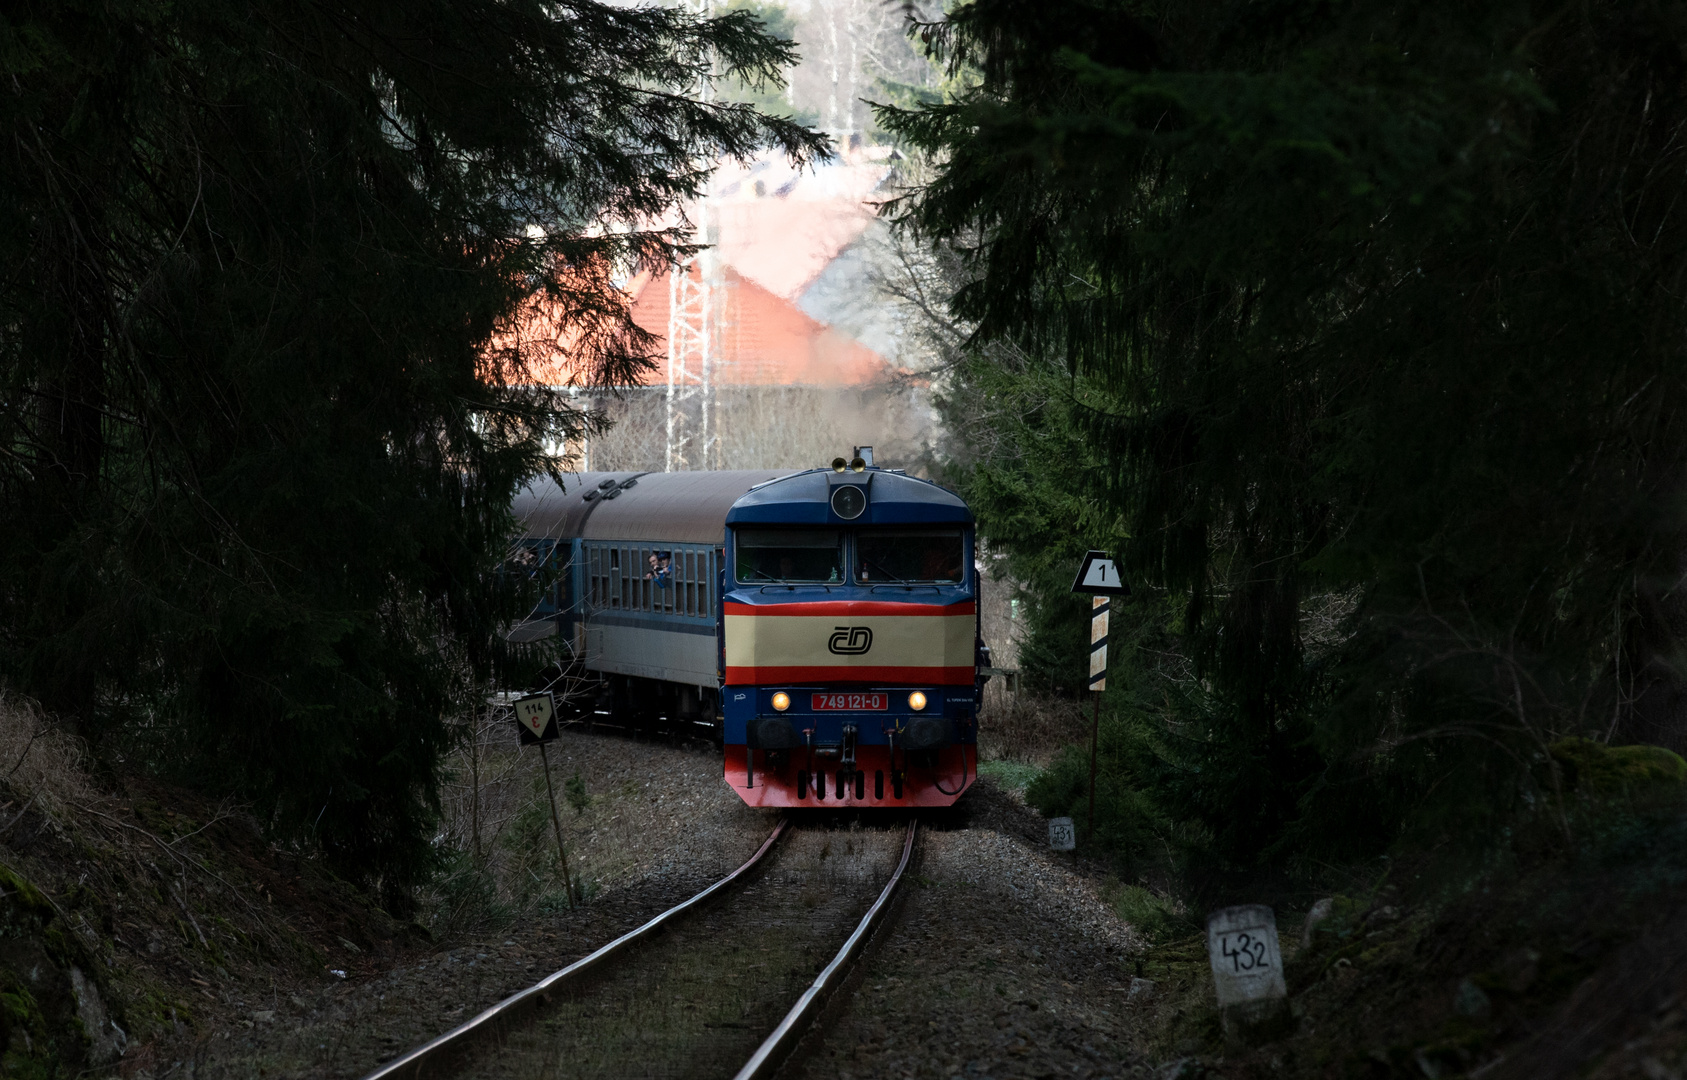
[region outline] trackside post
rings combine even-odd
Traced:
[[[559,860],[564,877],[565,893],[571,910],[575,905],[574,883],[569,868],[545,745],[559,736],[554,699],[550,692],[524,696],[514,703],[519,737],[522,744],[538,743],[552,819],[558,848]]]
[[[1087,830],[1093,836],[1096,792],[1100,699],[1106,687],[1106,671],[1110,605],[1110,596],[1129,596],[1129,587],[1123,582],[1113,558],[1104,552],[1092,550],[1086,554],[1072,586],[1072,592],[1092,595],[1092,619],[1088,687],[1093,695],[1092,735]]]

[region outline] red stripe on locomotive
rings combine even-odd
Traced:
[[[924,667],[823,665],[819,666],[778,666],[756,667],[730,666],[726,668],[726,684],[736,686],[764,684],[820,683],[831,684],[858,683],[903,683],[927,685],[972,685],[975,680],[975,667]]]

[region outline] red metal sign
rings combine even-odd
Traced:
[[[812,695],[812,703],[811,707],[813,711],[883,711],[888,709],[888,693],[817,693]]]

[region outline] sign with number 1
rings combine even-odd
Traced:
[[[1119,596],[1129,595],[1130,589],[1121,578],[1115,560],[1106,552],[1091,550],[1085,556],[1072,587],[1072,592],[1096,595]]]

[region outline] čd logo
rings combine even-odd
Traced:
[[[829,640],[828,647],[831,653],[839,655],[861,655],[867,653],[871,648],[873,636],[870,627],[836,627]]]

